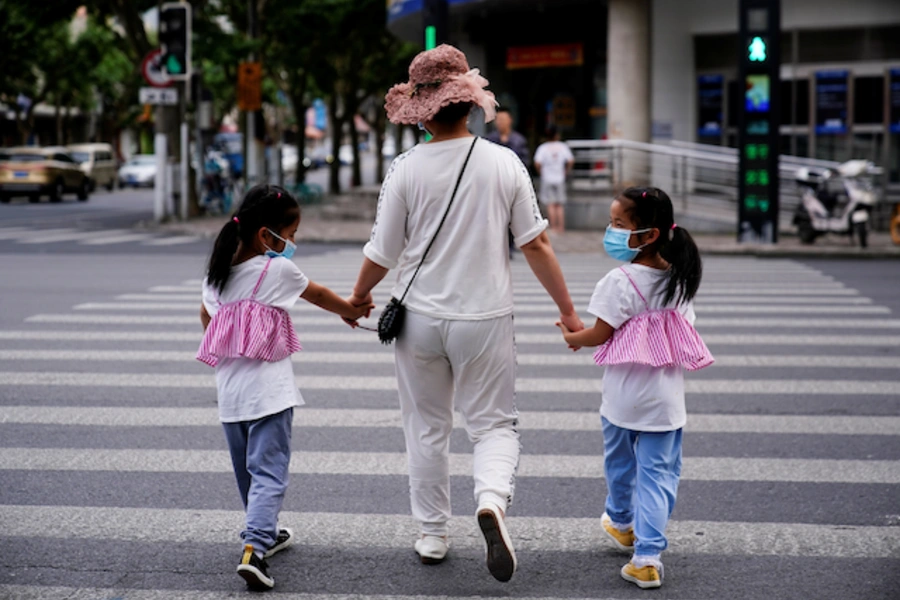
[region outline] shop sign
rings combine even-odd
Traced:
[[[847,119],[848,111],[848,80],[849,72],[845,70],[838,71],[824,71],[815,73],[815,100],[816,116],[815,133],[820,135],[846,134],[848,127]]]
[[[698,136],[703,137],[719,137],[722,133],[724,109],[724,75],[703,75],[698,77]]]
[[[516,47],[509,47],[507,51],[507,62],[506,67],[511,70],[518,69],[556,67],[579,66],[583,64],[583,45],[578,43]]]
[[[889,73],[888,88],[888,92],[889,96],[888,100],[889,130],[893,133],[900,133],[900,69],[890,69]]]

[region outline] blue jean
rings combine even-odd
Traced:
[[[226,437],[239,490],[246,514],[246,525],[240,536],[245,543],[252,545],[255,550],[264,553],[275,544],[278,528],[278,516],[281,509],[289,478],[289,465],[291,454],[291,432],[293,408],[257,420],[223,424]]]
[[[634,552],[635,556],[657,557],[667,546],[665,530],[676,501],[682,461],[682,429],[662,432],[641,432],[621,428],[602,418],[605,452],[605,469],[608,491],[606,503],[606,512],[614,523],[623,525],[633,523],[636,540]]]

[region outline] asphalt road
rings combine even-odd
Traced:
[[[617,553],[598,531],[605,491],[599,421],[600,373],[587,352],[569,353],[553,328],[554,310],[520,257],[514,264],[523,454],[509,528],[519,555],[519,571],[509,584],[499,584],[487,574],[473,516],[467,439],[458,428],[451,439],[454,520],[450,558],[442,566],[421,566],[412,549],[417,528],[410,518],[391,352],[366,331],[351,331],[329,315],[301,301],[293,314],[304,348],[294,367],[307,404],[295,414],[293,473],[282,522],[298,531],[299,544],[270,561],[278,597],[331,600],[339,598],[639,598],[895,598],[900,547],[900,261],[831,261],[710,257],[697,305],[698,327],[719,362],[689,377],[684,473],[670,531],[664,587],[644,593],[617,576],[627,557]],[[163,235],[92,245],[86,241],[116,239],[106,231],[142,215],[144,193],[105,196],[101,191],[86,205],[0,205],[0,265],[0,548],[0,598],[201,599],[245,596],[243,581],[233,572],[239,560],[241,509],[216,412],[212,371],[192,358],[200,338],[197,295],[209,241],[148,245]],[[347,294],[361,259],[359,249],[301,244],[296,262],[314,280]],[[564,255],[560,257],[577,305],[584,309],[595,281],[614,265],[598,255]],[[74,231],[20,236],[36,228]],[[389,298],[385,284],[375,292],[379,305]]]

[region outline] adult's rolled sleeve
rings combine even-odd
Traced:
[[[388,269],[393,269],[397,267],[406,243],[406,222],[408,214],[408,208],[399,188],[402,177],[398,177],[398,172],[402,167],[402,161],[411,153],[407,152],[397,157],[392,163],[385,177],[379,196],[376,217],[369,242],[365,246],[363,251],[365,256],[377,264]]]
[[[531,179],[524,165],[520,163],[517,167],[516,184],[516,193],[511,207],[510,218],[510,227],[513,234],[515,246],[520,247],[530,242],[539,236],[548,227],[549,223],[541,214]]]

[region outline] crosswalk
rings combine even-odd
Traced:
[[[152,247],[171,247],[200,242],[203,238],[191,235],[168,235],[155,232],[139,232],[132,229],[95,229],[17,227],[0,227],[0,241],[6,241],[25,246],[42,246],[50,244],[73,244],[88,247],[105,247],[120,244],[135,244]]]
[[[65,311],[33,313],[0,333],[0,599],[52,598],[205,599],[243,596],[243,586],[234,573],[242,515],[216,410],[213,372],[193,359],[200,337],[198,279],[84,298]],[[795,261],[719,257],[706,260],[704,282],[696,302],[698,328],[718,360],[715,366],[687,377],[688,410],[682,483],[669,534],[665,598],[733,597],[704,578],[706,566],[717,565],[766,589],[771,575],[819,569],[800,587],[808,597],[824,597],[850,565],[869,570],[856,598],[889,597],[892,582],[874,575],[898,565],[900,545],[900,318],[859,291]],[[417,530],[408,513],[405,459],[391,349],[379,344],[374,333],[349,329],[336,318],[302,301],[292,312],[305,351],[294,356],[297,383],[308,403],[296,412],[290,487],[281,521],[298,531],[298,546],[271,561],[278,599],[420,598],[634,598],[637,591],[616,576],[623,561],[600,536],[604,491],[600,426],[601,374],[587,351],[569,353],[554,325],[555,310],[522,260],[514,262],[519,403],[523,446],[515,502],[507,522],[519,555],[520,571],[505,588],[491,580],[481,564],[482,541],[472,516],[470,448],[458,421],[450,443],[454,512],[450,561],[434,569],[419,566],[411,549]],[[311,280],[346,291],[359,268],[360,251],[337,251],[299,261]],[[593,256],[560,256],[575,304],[583,310],[595,283],[613,264]],[[374,292],[379,306],[389,297],[389,282]],[[18,560],[10,548],[28,546],[28,560]],[[88,243],[59,230],[52,239]],[[0,239],[16,239],[7,227]]]

